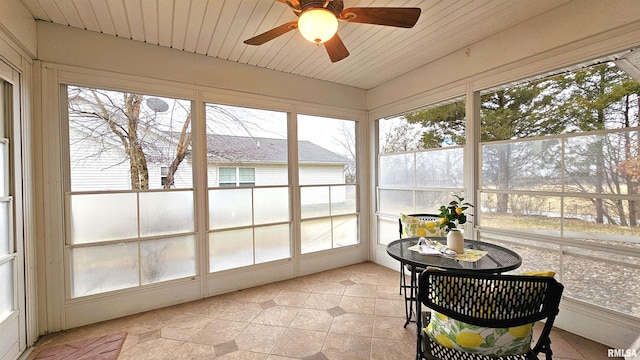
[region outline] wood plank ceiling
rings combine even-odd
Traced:
[[[323,46],[318,47],[308,42],[295,30],[260,46],[245,45],[243,41],[267,30],[297,18],[287,5],[274,0],[21,0],[35,19],[84,29],[232,61],[352,86],[363,89],[369,89],[505,29],[561,5],[567,0],[344,0],[344,8],[381,6],[406,7],[420,7],[423,13],[413,29],[404,29],[373,25],[341,22],[338,32],[350,52],[350,56],[336,63],[331,63]]]

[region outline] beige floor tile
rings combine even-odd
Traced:
[[[405,318],[381,316],[375,316],[374,320],[373,337],[378,338],[382,338],[392,340],[397,340],[410,343],[416,343],[416,335],[415,324],[409,324],[405,329],[403,326],[405,322]]]
[[[320,331],[328,331],[333,321],[333,317],[326,310],[314,309],[301,309],[288,327],[292,328],[309,330]]]
[[[296,291],[288,290],[281,290],[279,294],[273,299],[278,305],[296,307],[303,307],[303,306],[309,295],[309,292]]]
[[[326,310],[335,307],[339,305],[342,298],[340,295],[324,294],[311,293],[307,298],[303,306],[304,308],[321,309]]]
[[[250,324],[234,339],[239,349],[254,352],[269,354],[272,350],[279,339],[284,333],[286,329],[285,327],[281,327],[257,324]]]
[[[400,341],[387,339],[373,338],[372,340],[371,355],[371,360],[415,360],[416,354],[416,347],[415,343],[411,343],[411,344]]]
[[[329,360],[366,360],[370,359],[371,353],[371,337],[340,334],[329,333],[325,341],[322,351]]]
[[[142,359],[147,360],[161,360],[178,349],[184,342],[168,339],[159,338],[154,340],[149,341],[138,344],[129,349],[121,351],[118,360],[138,360]]]
[[[355,313],[368,314],[375,314],[376,300],[375,298],[347,296],[343,296],[339,306],[347,312]]]
[[[207,360],[215,358],[215,354],[214,347],[210,345],[206,345],[187,342],[185,342],[172,353],[167,356],[166,360]]]
[[[339,295],[343,295],[345,289],[345,285],[335,282],[319,281],[316,285],[312,291],[313,293],[330,294]]]
[[[349,296],[355,296],[375,298],[376,297],[377,287],[376,285],[364,284],[352,284],[354,285],[347,286],[345,290],[344,295]]]
[[[354,283],[361,284],[377,285],[378,283],[378,277],[377,273],[364,273],[356,272],[358,273],[354,273],[349,276],[349,280],[353,281]]]
[[[271,354],[296,358],[300,359],[317,353],[322,349],[327,333],[323,332],[306,330],[294,329],[289,328],[280,339]]]
[[[402,317],[406,317],[405,312],[405,301],[402,299],[395,300],[389,299],[381,299],[376,299],[375,314],[381,316]]]
[[[367,336],[371,337],[373,334],[373,328],[374,316],[372,315],[352,313],[345,313],[345,314],[335,317],[329,331],[331,333],[349,334],[352,335]]]
[[[225,320],[215,319],[193,335],[188,341],[191,342],[208,345],[215,345],[233,341],[244,329],[248,325],[247,323]]]
[[[161,336],[164,338],[183,341],[188,339],[212,321],[212,318],[194,315],[182,314],[177,316],[168,324],[161,329]]]
[[[214,358],[217,360],[264,360],[267,358],[267,354],[252,352],[248,351],[239,350],[234,352],[226,354],[222,356]]]
[[[283,327],[287,327],[299,312],[300,308],[291,307],[285,306],[276,306],[265,309],[255,317],[252,321],[252,323],[259,324],[277,326]]]

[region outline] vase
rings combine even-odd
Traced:
[[[451,229],[447,235],[447,247],[452,250],[459,254],[464,253],[464,238],[462,232],[458,229]]]

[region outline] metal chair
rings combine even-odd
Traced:
[[[400,263],[400,277],[399,294],[404,295],[405,301],[405,309],[406,321],[404,327],[410,322],[413,316],[412,306],[410,306],[410,302],[416,300],[416,278],[415,274],[422,272],[424,268],[417,267],[412,269]],[[439,221],[439,215],[433,214],[407,214],[406,216],[414,217],[424,221]],[[403,239],[404,229],[402,219],[398,218],[399,228],[399,237]],[[407,271],[411,272],[415,276],[411,276],[410,284],[408,286],[407,283],[405,273],[405,266]]]
[[[491,357],[453,349],[439,345],[426,334],[423,329],[430,320],[430,312],[421,313],[423,305],[443,315],[468,324],[492,328],[510,328],[529,324],[546,319],[544,326],[532,348],[524,354],[516,355],[501,355],[500,360],[538,360],[538,353],[544,353],[547,360],[552,360],[551,340],[549,336],[558,310],[564,286],[550,276],[507,275],[446,271],[428,268],[419,275],[419,280],[417,312],[422,315],[417,318],[417,359],[440,360],[452,359],[461,360],[487,360]]]

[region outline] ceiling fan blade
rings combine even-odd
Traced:
[[[361,23],[400,27],[405,28],[410,28],[415,25],[421,13],[421,8],[381,7],[355,7],[345,9],[341,12],[340,19],[349,22]]]
[[[244,43],[250,45],[261,45],[271,40],[288,32],[297,28],[297,21],[291,21],[256,36],[252,38],[245,40]]]
[[[332,37],[332,38],[324,43],[325,48],[332,62],[334,63],[343,59],[350,55],[348,50],[337,33]]]

